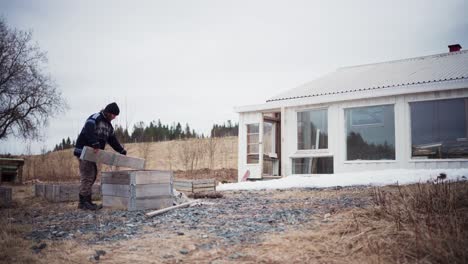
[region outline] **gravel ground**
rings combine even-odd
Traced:
[[[132,238],[148,233],[159,234],[170,233],[183,236],[185,232],[197,231],[203,236],[215,238],[216,242],[228,245],[243,243],[257,243],[260,235],[268,233],[276,233],[299,228],[303,225],[312,221],[327,221],[325,215],[343,209],[367,206],[370,202],[368,196],[353,195],[353,190],[368,188],[363,186],[342,189],[335,191],[336,195],[319,195],[323,191],[331,191],[324,189],[307,189],[264,191],[245,191],[223,192],[224,197],[219,199],[202,200],[208,203],[186,208],[177,209],[151,218],[147,218],[144,211],[136,211],[132,212],[104,209],[96,212],[84,211],[75,209],[76,204],[48,204],[41,208],[33,207],[16,210],[12,215],[12,223],[32,225],[32,232],[26,234],[26,238],[38,241],[46,239],[59,240],[81,238],[92,244],[98,244]],[[205,244],[200,246],[210,249],[214,244]]]

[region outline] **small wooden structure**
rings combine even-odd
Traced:
[[[11,206],[12,198],[12,188],[8,187],[0,187],[0,207],[9,207]]]
[[[198,180],[177,180],[174,182],[174,186],[176,190],[183,192],[195,193],[196,192],[203,192],[216,191],[216,180],[214,179],[202,179]]]
[[[3,182],[22,183],[22,175],[24,163],[24,159],[1,158],[0,158],[0,183]]]
[[[123,155],[113,152],[103,150],[99,150],[97,154],[95,153],[93,148],[87,147],[85,146],[81,154],[80,159],[114,166],[130,168],[139,170],[144,169],[145,165],[145,159],[131,157]]]
[[[51,202],[69,202],[78,201],[80,186],[81,185],[76,183],[68,184],[64,183],[60,184],[47,184],[43,183],[43,184],[34,184],[35,197],[42,197]],[[93,199],[101,197],[101,189],[99,185],[93,185],[92,190],[93,195]]]
[[[165,208],[173,205],[174,198],[173,193],[173,175],[172,171],[149,170],[145,171],[141,170],[127,170],[125,171],[120,171],[102,172],[101,185],[102,185],[103,207],[109,207],[117,209],[125,209],[131,211],[135,210],[158,209]]]

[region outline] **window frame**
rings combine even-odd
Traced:
[[[397,115],[396,117],[397,102],[395,101],[389,102],[383,101],[378,103],[366,104],[348,105],[342,106],[341,111],[343,123],[342,122],[343,128],[344,144],[343,155],[344,159],[343,164],[375,163],[396,163],[398,159],[397,138]],[[358,108],[365,108],[378,107],[381,106],[393,106],[393,110],[394,142],[395,159],[375,160],[366,159],[356,160],[348,160],[348,152],[347,137],[348,135],[346,119],[346,110]],[[354,127],[384,127],[386,120],[384,115],[383,120],[383,124],[374,124],[354,125]],[[350,115],[352,119],[352,111]],[[351,123],[349,127],[353,127]],[[349,121],[352,122],[352,120]]]
[[[336,163],[334,155],[330,154],[323,154],[321,155],[293,155],[290,157],[291,171],[291,175],[298,175],[302,176],[313,175],[322,175],[322,173],[312,174],[314,173],[295,174],[294,173],[294,159],[312,159],[327,158],[331,158],[332,160],[332,167],[333,173],[331,174],[335,174],[335,165]]]
[[[421,99],[416,98],[405,100],[405,106],[407,110],[407,123],[406,121],[407,129],[407,141],[410,143],[406,146],[407,148],[407,158],[408,162],[413,163],[419,163],[442,162],[464,162],[468,161],[468,158],[462,158],[428,159],[414,158],[412,154],[413,139],[412,138],[412,122],[411,107],[411,103],[425,102],[436,101],[448,100],[461,99],[468,99],[468,94],[464,95],[452,96],[437,96],[437,95],[425,98],[419,98]]]
[[[247,165],[260,165],[260,146],[261,148],[260,139],[260,126],[261,126],[260,122],[258,123],[251,123],[245,124],[246,132],[246,150],[245,148],[246,154],[246,159],[245,161]],[[252,125],[257,125],[258,127],[258,132],[254,133],[249,133],[249,126]],[[256,153],[258,157],[257,162],[253,163],[249,163],[249,155],[255,155]],[[258,141],[255,143],[249,143],[249,136],[251,136],[252,135],[257,135]],[[249,146],[251,146],[252,145],[257,145],[258,152],[254,153],[255,152],[250,152],[249,154]]]
[[[330,145],[329,130],[330,132],[329,111],[329,106],[318,106],[320,107],[315,107],[301,108],[295,109],[295,146],[296,154],[304,155],[302,156],[307,158],[308,154],[320,154],[329,153]],[[299,140],[298,133],[299,133],[298,126],[298,114],[301,112],[315,111],[319,111],[321,110],[325,110],[326,112],[327,126],[327,148],[317,149],[299,149],[298,144]]]

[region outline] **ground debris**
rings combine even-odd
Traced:
[[[209,201],[203,200],[194,201],[189,207],[176,209],[151,218],[144,216],[148,211],[124,211],[105,209],[94,212],[76,210],[75,206],[55,206],[52,212],[49,208],[31,208],[29,214],[22,212],[23,217],[15,217],[14,223],[33,224],[33,230],[26,235],[27,239],[38,240],[49,239],[54,240],[75,239],[82,236],[87,242],[97,244],[128,239],[145,234],[160,235],[164,233],[187,237],[190,232],[195,231],[199,234],[205,234],[205,239],[212,238],[217,239],[219,243],[230,245],[249,242],[255,242],[263,234],[282,232],[299,228],[306,223],[314,221],[314,216],[320,219],[333,208],[339,209],[364,206],[370,202],[360,197],[334,195],[329,197],[317,195],[317,190],[303,189],[283,191],[243,191],[223,192],[223,197]],[[203,247],[209,248],[214,246],[207,241]]]
[[[224,197],[222,196],[224,195],[220,192],[200,192],[196,193],[192,193],[188,195],[189,198],[196,199],[216,199]]]

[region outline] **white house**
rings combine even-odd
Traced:
[[[461,51],[461,45],[450,45],[450,52],[446,53],[387,62],[342,68],[320,78],[267,100],[264,104],[244,106],[235,109],[239,114],[239,136],[238,177],[239,181],[284,177],[296,174],[317,174],[388,169],[451,168],[468,167],[468,51]]]

